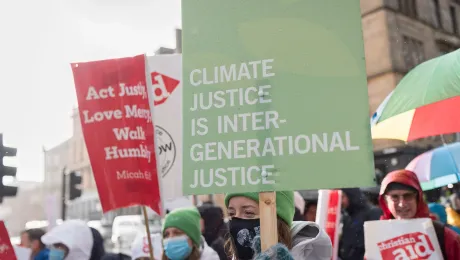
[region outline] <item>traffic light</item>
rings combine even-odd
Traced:
[[[69,200],[73,200],[81,196],[82,194],[81,186],[82,180],[82,178],[80,174],[74,171],[69,174]]]
[[[3,177],[6,176],[16,177],[17,168],[16,167],[6,166],[4,165],[3,158],[7,156],[12,157],[16,156],[17,150],[16,148],[6,147],[4,146],[3,141],[3,134],[0,134],[0,203],[2,202],[4,197],[9,197],[16,196],[18,189],[17,187],[13,186],[4,185],[3,182]]]

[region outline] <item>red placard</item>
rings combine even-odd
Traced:
[[[154,132],[148,96],[146,80],[145,55],[141,55],[133,57],[72,64],[75,86],[78,100],[80,117],[85,140],[102,207],[104,212],[123,207],[138,205],[147,205],[160,214],[160,192],[158,180],[154,140]]]
[[[332,241],[335,237],[336,230],[337,214],[339,199],[339,195],[337,190],[331,190],[329,193],[329,199],[327,217],[326,227],[325,230],[330,237]]]
[[[5,260],[17,260],[15,252],[10,240],[8,232],[3,221],[0,221],[0,259]]]
[[[341,199],[341,190],[330,190],[328,198],[328,205],[326,222],[325,229],[326,232],[329,236],[331,240],[334,249],[333,260],[337,259],[337,255],[339,243],[338,234],[338,229],[340,221]]]

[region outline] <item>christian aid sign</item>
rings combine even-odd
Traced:
[[[365,233],[366,259],[371,260],[381,259],[382,260],[435,260],[443,259],[439,244],[431,219],[426,219],[400,220],[370,221],[364,223]]]
[[[429,259],[434,252],[434,248],[430,239],[429,236],[420,232],[416,232],[414,233],[406,234],[395,238],[378,243],[378,246],[383,259]]]

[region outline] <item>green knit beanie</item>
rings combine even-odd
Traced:
[[[181,208],[171,211],[165,218],[162,229],[163,235],[167,228],[173,227],[179,229],[185,233],[193,242],[195,244],[199,247],[201,240],[201,232],[200,219],[201,217],[197,208],[193,207],[189,208]]]
[[[277,191],[276,194],[276,203],[277,215],[283,220],[290,226],[292,224],[295,212],[294,199],[294,191]],[[245,193],[230,193],[226,195],[225,200],[225,204],[228,209],[230,199],[234,197],[245,197],[253,200],[259,203],[259,193],[255,192],[249,192]]]

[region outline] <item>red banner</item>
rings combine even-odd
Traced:
[[[147,205],[160,214],[160,191],[158,182],[154,140],[154,132],[147,91],[144,55],[134,57],[72,64],[81,122],[85,140],[102,207],[104,212],[123,207],[138,205]]]
[[[0,259],[5,260],[17,260],[15,252],[10,240],[8,232],[3,221],[0,221]]]

